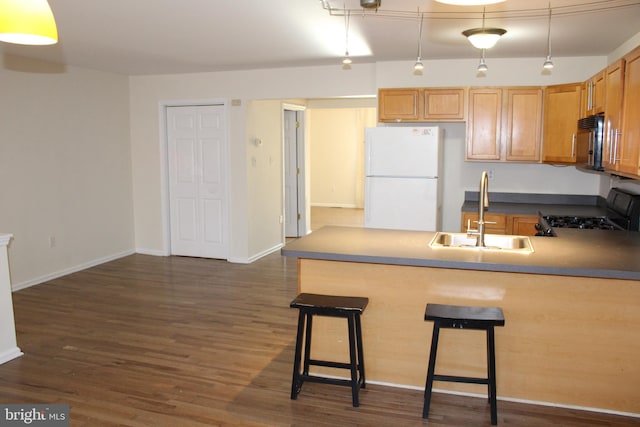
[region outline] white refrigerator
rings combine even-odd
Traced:
[[[365,174],[364,223],[365,227],[410,230],[441,231],[442,181],[441,177],[442,165],[442,151],[443,131],[437,127],[377,127],[365,129]]]

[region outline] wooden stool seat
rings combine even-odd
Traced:
[[[427,303],[424,320],[434,322],[424,401],[423,418],[428,418],[433,382],[434,380],[441,381],[486,384],[488,388],[488,395],[491,411],[491,425],[497,425],[497,419],[495,349],[495,342],[494,327],[506,325],[502,309],[497,307],[478,307],[432,304]],[[487,378],[482,378],[434,374],[440,328],[485,330],[487,335]]]
[[[291,399],[296,400],[304,381],[349,386],[352,390],[352,406],[359,407],[359,389],[366,387],[361,326],[360,318],[368,303],[368,298],[361,297],[341,296],[301,293],[290,303],[290,307],[298,309],[299,313],[291,392]],[[314,315],[346,318],[348,322],[349,344],[350,363],[312,359],[310,355],[313,317]],[[320,366],[344,369],[350,370],[350,379],[338,379],[309,374],[309,366]],[[305,346],[303,368],[301,373],[300,368],[302,360],[302,345],[304,341]]]

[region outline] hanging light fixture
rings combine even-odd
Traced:
[[[488,67],[485,61],[485,49],[482,49],[482,52],[480,62],[477,68],[477,71],[480,72],[484,72],[488,71]]]
[[[479,49],[486,49],[493,48],[502,35],[506,34],[506,30],[499,28],[485,28],[485,11],[483,8],[482,24],[482,28],[476,28],[463,31],[462,34],[470,41],[473,46]]]
[[[29,45],[49,45],[57,43],[58,39],[57,29],[54,17],[50,7],[46,0],[0,0],[0,41],[11,43]]]
[[[345,55],[342,62],[343,66],[343,69],[347,70],[351,69],[352,60],[351,59],[349,55],[348,47],[349,25],[350,17],[350,13],[348,10],[345,14]]]
[[[421,73],[424,68],[424,66],[422,62],[422,38],[423,18],[423,14],[421,14],[420,19],[419,27],[418,48],[416,63],[414,65],[414,72],[419,73]]]
[[[548,30],[547,45],[548,49],[546,58],[543,64],[543,68],[546,69],[551,69],[555,66],[554,65],[551,59],[551,43],[550,34],[551,18],[552,12],[550,2],[549,3],[548,25]]]
[[[375,8],[375,9],[379,8],[381,4],[381,0],[360,0],[360,4],[362,8]]]

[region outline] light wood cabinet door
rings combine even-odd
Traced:
[[[616,171],[618,167],[619,149],[619,143],[622,122],[621,118],[622,110],[624,72],[624,59],[620,59],[609,66],[606,70],[606,75],[605,79],[606,85],[605,117],[604,130],[603,165],[606,170]]]
[[[540,153],[542,126],[542,88],[507,88],[506,93],[506,118],[502,135],[503,143],[505,147],[505,153],[504,160],[509,161],[521,161],[538,162],[540,158]]]
[[[378,95],[378,118],[379,122],[418,122],[420,117],[419,107],[420,103],[419,100],[420,90],[416,88],[414,89],[380,89]]]
[[[399,88],[397,89],[380,89],[378,93],[378,122],[440,122],[465,121],[466,88]]]
[[[536,235],[537,231],[535,226],[538,222],[538,215],[515,215],[511,217],[511,233],[509,234],[518,235],[531,236]]]
[[[423,108],[424,113],[422,118],[427,121],[465,121],[465,88],[452,88],[450,89],[426,89],[422,90]]]
[[[484,220],[491,223],[485,224],[485,229],[487,233],[494,234],[511,234],[507,226],[507,215],[498,213],[491,213],[485,212]],[[477,212],[463,212],[462,215],[461,231],[466,233],[468,223],[471,229],[477,229],[477,223],[479,216]]]
[[[584,106],[584,110],[581,115],[582,118],[590,115],[599,114],[605,111],[606,93],[606,72],[603,70],[594,76],[585,83],[583,95],[582,104]]]
[[[580,117],[581,103],[581,83],[549,86],[544,89],[544,106],[543,121],[544,119],[542,158],[543,162],[550,163],[570,164],[576,162],[576,142],[577,122]]]
[[[535,224],[538,223],[538,215],[511,215],[500,213],[493,213],[485,212],[485,221],[493,223],[486,225],[486,232],[490,234],[523,235],[528,236],[532,236],[536,234]],[[461,232],[466,232],[468,223],[472,229],[477,229],[478,213],[474,212],[462,212],[461,227]]]
[[[466,155],[466,160],[500,160],[500,145],[499,140],[501,128],[502,112],[502,89],[498,88],[471,88],[469,91],[469,104],[467,124],[467,132]]]
[[[620,157],[618,169],[619,172],[635,175],[640,175],[639,161],[640,149],[640,46],[624,57],[625,61],[624,88],[622,114],[622,132],[620,136]]]

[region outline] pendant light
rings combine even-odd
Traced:
[[[375,9],[379,8],[381,4],[381,0],[360,0],[360,4],[362,8],[369,8],[367,9],[375,8]]]
[[[57,43],[58,39],[57,29],[54,17],[50,7],[46,0],[0,0],[0,41],[11,43],[29,45],[49,45]]]
[[[485,49],[482,49],[482,52],[480,62],[477,68],[477,71],[480,72],[484,73],[484,72],[488,71],[488,67],[485,61]]]
[[[350,12],[346,10],[345,17],[345,55],[342,62],[343,66],[343,69],[348,70],[352,69],[351,68],[352,61],[349,55],[348,46],[349,27],[350,17]]]
[[[543,68],[548,70],[553,69],[554,65],[551,59],[551,43],[550,34],[551,18],[552,12],[550,2],[549,3],[548,26],[548,30],[547,45],[548,49],[546,58],[543,64]]]
[[[416,62],[414,65],[414,73],[419,74],[421,74],[423,69],[424,69],[424,65],[422,62],[422,38],[423,18],[423,14],[421,14],[421,16],[419,26],[418,49]]]
[[[491,48],[495,45],[502,35],[503,35],[508,31],[498,28],[485,28],[485,11],[483,8],[482,23],[482,28],[476,28],[463,31],[462,34],[470,41],[473,46],[479,49],[487,49]]]

